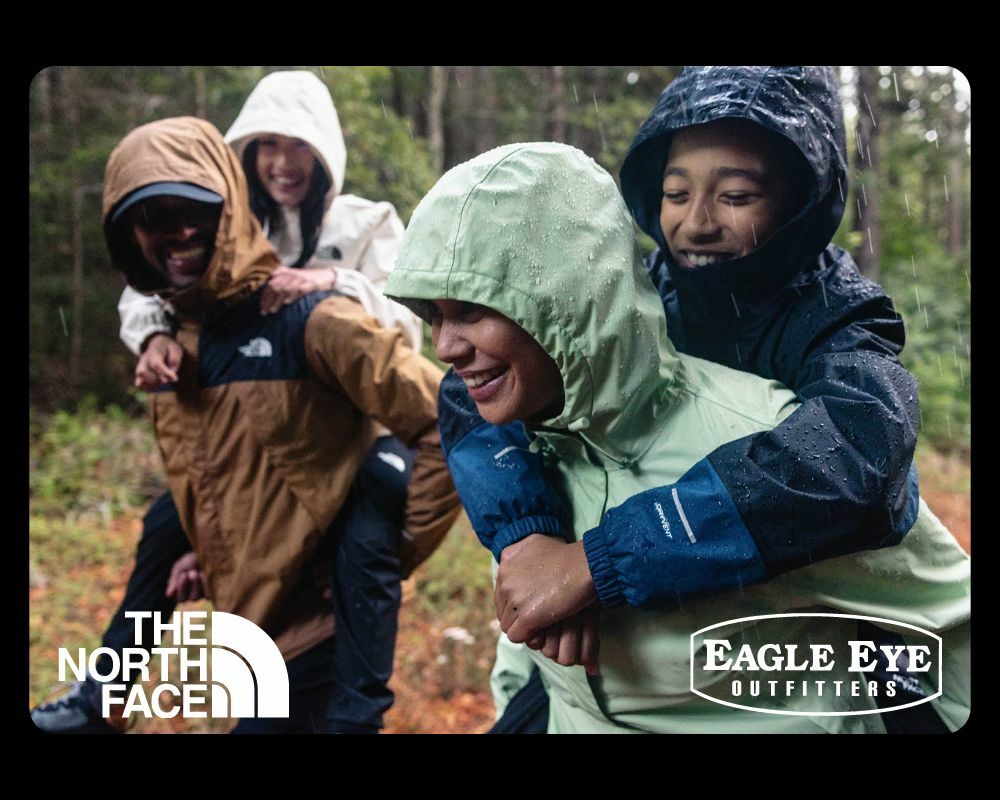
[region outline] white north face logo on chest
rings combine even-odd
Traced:
[[[273,349],[270,341],[265,338],[259,337],[251,340],[245,345],[238,348],[240,353],[248,357],[271,357],[273,353]]]

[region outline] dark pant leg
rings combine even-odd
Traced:
[[[135,567],[128,581],[125,595],[102,640],[102,646],[115,650],[120,656],[125,647],[137,647],[134,620],[124,617],[127,611],[158,611],[165,618],[172,614],[176,604],[165,592],[171,569],[176,560],[192,549],[183,529],[171,496],[168,491],[155,500],[144,517],[142,535],[137,546]],[[144,619],[142,625],[142,646],[148,649],[152,646],[152,620]],[[110,657],[103,655],[96,665],[101,676],[108,674],[112,663]],[[112,682],[120,682],[118,674]]]
[[[336,625],[334,658],[336,686],[328,711],[333,732],[376,732],[383,726],[382,715],[392,704],[394,696],[387,686],[392,670],[398,615],[401,597],[399,551],[408,484],[412,468],[413,453],[394,437],[384,437],[378,440],[359,471],[347,502],[334,524],[336,540],[333,574],[333,607]]]
[[[549,699],[541,679],[539,670],[535,666],[528,681],[509,702],[502,716],[488,733],[493,734],[546,734],[549,716]]]
[[[243,718],[230,733],[237,734],[316,734],[329,733],[329,723],[326,719],[326,710],[332,698],[335,686],[333,671],[335,643],[333,638],[328,638],[311,649],[286,663],[289,682],[289,718]]]

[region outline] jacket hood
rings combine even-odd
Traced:
[[[342,191],[346,165],[346,148],[337,112],[327,87],[315,74],[305,71],[272,72],[259,82],[248,97],[236,119],[225,135],[225,140],[233,148],[241,162],[245,148],[252,140],[267,134],[274,134],[301,139],[310,145],[331,180],[331,184],[324,201],[324,213],[328,211],[334,199]]]
[[[194,315],[216,301],[240,297],[262,285],[279,261],[249,207],[246,179],[237,159],[216,128],[206,121],[189,116],[162,120],[135,128],[112,150],[105,172],[102,210],[105,238],[113,263],[124,272],[131,286],[143,292],[155,292],[168,299],[178,311]],[[189,183],[210,190],[224,198],[212,259],[200,280],[192,286],[179,291],[172,288],[166,274],[142,257],[126,219],[113,222],[111,218],[116,207],[132,192],[146,185],[165,181]]]
[[[605,457],[625,467],[648,449],[649,414],[668,400],[679,373],[679,361],[668,341],[662,305],[645,274],[634,236],[633,223],[612,178],[588,156],[573,147],[554,143],[512,144],[489,151],[448,171],[416,207],[385,292],[428,319],[428,301],[446,299],[482,304],[508,317],[531,335],[558,364],[567,400],[559,416],[544,422],[544,427],[577,431]]]
[[[729,292],[751,295],[781,287],[816,258],[831,239],[841,221],[848,189],[845,132],[836,74],[831,67],[703,66],[686,68],[665,90],[638,132],[623,163],[620,174],[623,195],[641,229],[658,243],[680,291],[720,297],[722,302],[730,302]],[[675,131],[725,118],[746,119],[779,136],[801,160],[802,172],[812,180],[805,206],[764,244],[746,257],[694,269],[677,269],[665,244],[659,221],[663,175],[670,141]]]

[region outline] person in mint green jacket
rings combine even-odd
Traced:
[[[529,537],[504,559],[497,574],[497,600],[502,629],[516,642],[544,625],[568,618],[592,604],[602,583],[616,578],[606,564],[618,544],[642,557],[628,560],[629,584],[649,591],[643,610],[628,604],[603,611],[598,629],[601,645],[598,675],[532,653],[550,697],[549,732],[883,731],[877,695],[773,698],[779,713],[762,713],[720,704],[728,674],[692,671],[691,659],[704,661],[705,650],[689,651],[691,634],[734,618],[805,611],[856,614],[924,628],[944,639],[941,683],[922,673],[907,677],[915,694],[930,697],[938,717],[953,731],[968,718],[969,559],[922,502],[914,527],[900,545],[793,570],[762,585],[742,585],[738,537],[694,536],[694,531],[712,531],[712,514],[723,524],[733,509],[711,509],[675,491],[672,503],[655,503],[659,526],[636,523],[627,542],[596,540],[583,534],[597,526],[606,512],[645,490],[671,484],[721,443],[774,427],[798,406],[793,394],[780,384],[675,352],[667,337],[663,307],[644,270],[633,236],[632,220],[611,177],[584,154],[566,145],[551,144],[506,145],[450,170],[416,208],[387,292],[431,322],[438,356],[453,365],[485,420],[495,424],[524,421],[531,444],[563,487],[578,540],[574,544],[543,536]],[[687,573],[724,570],[733,590],[710,597],[656,597],[657,586],[683,586]],[[807,651],[812,643],[845,640],[842,621],[813,616],[789,625],[786,642]],[[731,641],[751,642],[774,631],[763,622],[739,622],[722,629]],[[850,681],[846,660],[839,660],[827,679]],[[756,551],[748,541],[741,561],[750,576]],[[675,555],[678,540],[686,547],[684,558]]]

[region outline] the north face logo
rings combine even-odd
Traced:
[[[273,353],[273,349],[270,341],[265,338],[260,337],[252,339],[247,345],[239,347],[239,352],[248,357],[271,357]]]

